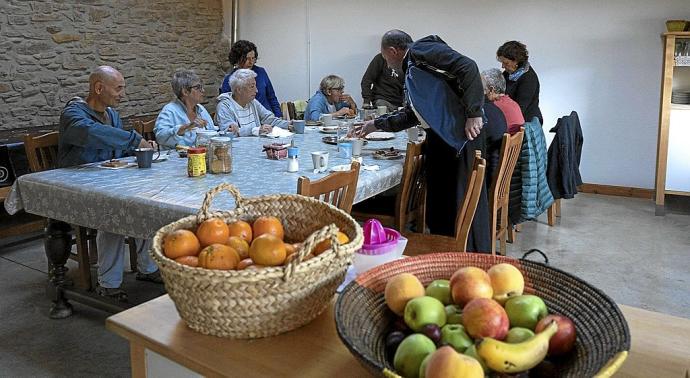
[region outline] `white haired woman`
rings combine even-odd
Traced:
[[[249,136],[257,134],[254,130],[258,130],[258,134],[266,134],[270,133],[275,126],[285,129],[288,128],[289,122],[276,117],[256,99],[257,90],[256,81],[257,74],[249,69],[238,69],[229,77],[229,84],[232,89],[232,93],[225,93],[218,96],[218,102],[216,112],[216,122],[221,129],[239,136]]]
[[[177,99],[165,105],[157,117],[154,129],[157,143],[168,148],[173,148],[177,145],[193,146],[196,138],[196,128],[215,130],[215,126],[211,116],[200,103],[204,98],[203,84],[197,75],[192,70],[178,70],[173,75],[171,82],[172,89]]]
[[[308,103],[305,113],[305,120],[319,121],[321,114],[331,114],[335,116],[353,115],[356,114],[356,104],[350,95],[343,93],[345,85],[344,79],[336,75],[328,75],[321,80],[319,90],[312,96]]]
[[[505,117],[509,132],[511,135],[518,132],[525,122],[520,106],[512,98],[505,94],[506,86],[506,82],[502,73],[499,69],[493,68],[482,71],[481,75],[485,91],[486,99],[494,104],[501,110]]]

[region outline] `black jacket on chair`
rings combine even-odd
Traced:
[[[547,180],[554,199],[569,199],[574,197],[577,192],[577,186],[582,185],[582,181],[579,169],[583,143],[583,134],[577,113],[574,110],[570,115],[559,118],[556,124],[550,131],[557,133],[548,149]]]

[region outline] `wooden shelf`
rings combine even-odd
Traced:
[[[684,31],[682,32],[666,32],[662,34],[663,37],[670,36],[682,37],[686,37],[690,38],[690,31]]]

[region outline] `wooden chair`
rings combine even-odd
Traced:
[[[312,182],[309,178],[303,176],[298,179],[298,183],[297,194],[313,197],[331,204],[348,213],[351,211],[356,191],[360,166],[359,162],[352,162],[351,169],[345,172],[335,172],[321,179]]]
[[[283,102],[280,104],[280,108],[282,113],[282,119],[285,120],[291,120],[295,118],[290,117],[289,110],[287,104],[287,102]]]
[[[401,182],[400,189],[396,196],[395,201],[389,209],[383,209],[379,212],[372,212],[368,211],[367,201],[355,205],[352,212],[352,216],[359,221],[365,221],[371,218],[376,218],[383,224],[397,229],[402,232],[406,232],[406,226],[408,222],[415,221],[416,231],[423,234],[425,225],[425,213],[426,187],[423,167],[425,162],[425,156],[423,152],[424,143],[408,142],[407,147]]]
[[[287,106],[289,117],[289,118],[293,120],[298,118],[295,105],[294,102],[287,102]],[[304,117],[300,118],[303,119],[303,118]]]
[[[492,238],[491,243],[491,250],[492,254],[496,254],[496,240],[500,239],[500,254],[505,255],[507,246],[506,246],[509,229],[508,216],[509,194],[511,177],[522,148],[522,142],[524,134],[524,127],[520,131],[511,136],[509,133],[504,134],[501,147],[498,169],[489,191],[489,210],[491,221]]]
[[[156,141],[154,130],[155,124],[156,119],[152,119],[147,121],[137,120],[133,122],[134,126],[133,127],[136,132],[143,136],[144,139],[150,141]]]
[[[429,252],[466,251],[469,234],[481,193],[482,186],[484,182],[485,176],[486,161],[481,156],[480,151],[476,151],[473,166],[473,170],[468,178],[466,192],[461,207],[458,211],[456,218],[456,234],[454,238],[449,236],[418,233],[402,233],[408,240],[405,255],[414,255]]]
[[[24,145],[26,154],[30,169],[33,173],[57,168],[58,162],[58,148],[59,132],[55,131],[43,135],[37,136],[25,135],[24,140]],[[78,262],[78,270],[77,285],[82,288],[86,289],[90,289],[91,285],[91,279],[89,251],[91,251],[95,257],[97,253],[95,242],[95,237],[96,231],[83,227],[75,225],[71,225],[75,233],[75,237],[71,242],[76,245],[76,254],[71,253],[69,258]]]

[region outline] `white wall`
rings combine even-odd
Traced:
[[[584,0],[577,2],[538,0],[510,2],[492,0],[476,1],[463,0],[387,1],[241,0],[240,5],[239,37],[257,43],[260,57],[259,64],[267,69],[280,100],[307,99],[317,88],[321,78],[330,73],[340,74],[346,81],[346,91],[361,103],[359,81],[369,61],[378,51],[381,34],[392,27],[405,30],[415,39],[431,34],[438,34],[452,47],[475,60],[481,69],[501,66],[495,59],[496,48],[506,40],[517,39],[527,44],[531,62],[541,81],[541,104],[547,137],[557,118],[574,110],[578,111],[584,131],[585,141],[581,169],[584,182],[614,185],[653,188],[655,168],[662,46],[660,35],[665,29],[665,19],[690,19],[689,0],[646,1],[642,0]]]

